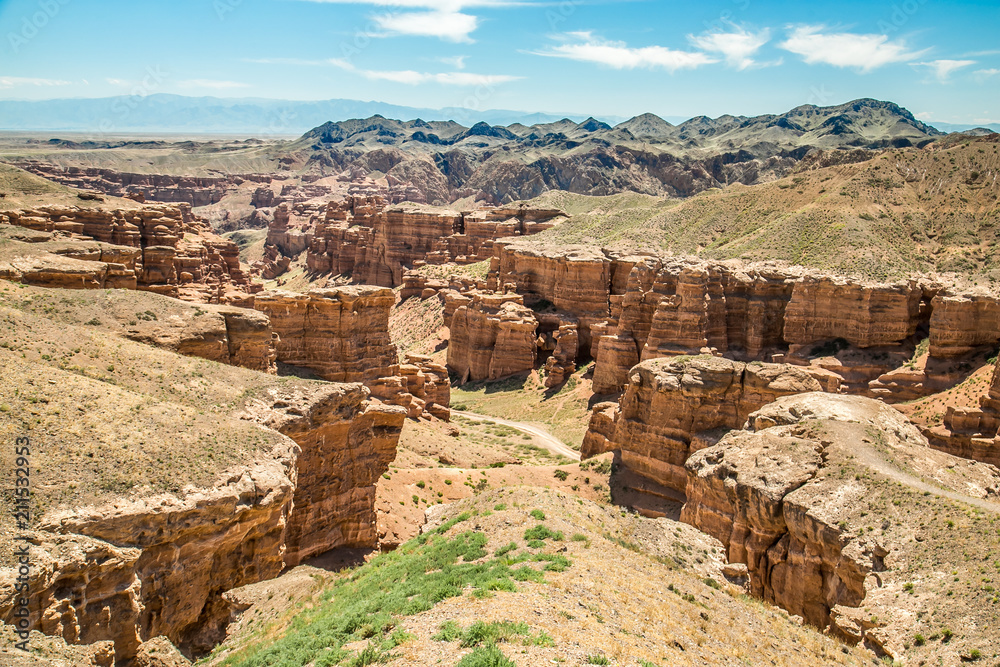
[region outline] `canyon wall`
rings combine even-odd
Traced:
[[[924,534],[914,543],[913,532],[923,532],[925,513],[917,507],[930,483],[937,489],[935,512],[962,517],[968,503],[978,503],[992,517],[1000,510],[995,502],[1000,486],[999,471],[932,450],[916,428],[894,409],[869,398],[811,393],[782,398],[750,415],[745,431],[732,431],[714,445],[694,454],[687,462],[686,501],[680,519],[717,538],[726,546],[728,560],[748,565],[751,594],[775,604],[850,643],[862,642],[880,656],[899,657],[914,638],[913,619],[927,614],[969,613],[969,609],[948,594],[925,591],[919,600],[898,593],[912,590],[913,563],[929,552],[949,563],[960,561],[962,548],[952,537]],[[983,527],[968,527],[972,540]]]
[[[62,206],[48,206],[0,213],[0,227],[9,226],[5,233],[17,235],[11,228],[25,228],[39,233],[14,239],[38,246],[19,255],[8,249],[0,264],[0,275],[10,280],[48,287],[141,289],[191,301],[248,305],[260,287],[253,285],[241,266],[236,244],[213,233],[208,223],[192,215],[190,205],[141,205],[133,209],[89,208]]]
[[[311,274],[349,275],[357,283],[394,287],[402,284],[405,270],[425,264],[469,264],[492,258],[494,241],[501,238],[531,235],[549,228],[565,219],[565,214],[556,210],[540,210],[523,207],[482,209],[463,212],[411,204],[391,206],[379,195],[358,195],[330,202],[324,213],[292,224],[285,204],[276,207],[267,238],[268,248],[273,248],[256,271],[274,273],[289,265],[279,257],[292,258],[306,251],[306,267]]]
[[[588,436],[592,442],[582,454],[585,458],[604,451],[619,450],[624,467],[659,485],[681,492],[685,490],[687,477],[684,466],[691,454],[712,444],[727,430],[742,427],[750,413],[782,396],[821,390],[819,383],[799,368],[787,365],[744,363],[716,357],[704,356],[691,359],[680,358],[651,360],[640,363],[630,371],[628,386],[611,418],[613,429],[608,423],[608,406],[595,408],[590,430],[599,435],[603,434],[606,442]]]
[[[339,547],[371,547],[377,544],[375,521],[375,483],[395,458],[398,440],[406,414],[402,408],[369,401],[369,391],[359,384],[334,384],[269,390],[264,398],[251,403],[244,417],[290,437],[301,448],[297,458],[293,499],[284,537],[284,562],[286,567],[295,566],[311,556]]]
[[[305,293],[283,292],[279,291],[262,293],[255,300],[255,308],[268,316],[273,330],[278,337],[276,344],[277,360],[282,363],[312,370],[322,379],[333,382],[355,382],[365,384],[375,397],[387,403],[404,407],[412,418],[419,418],[426,413],[446,419],[450,414],[450,385],[446,371],[431,363],[429,359],[414,358],[402,369],[399,362],[398,351],[389,334],[389,316],[396,299],[393,291],[383,287],[360,285],[310,290]]]
[[[624,391],[629,370],[640,361],[676,355],[709,354],[745,361],[773,361],[801,366],[830,391],[876,396],[890,402],[908,400],[945,389],[957,381],[953,363],[1000,343],[1000,298],[982,293],[959,293],[927,278],[882,283],[855,280],[788,265],[705,261],[692,258],[637,256],[573,246],[551,248],[533,241],[512,240],[497,242],[486,287],[499,295],[520,294],[526,306],[553,319],[577,324],[578,361],[594,358],[594,392],[606,396]],[[481,334],[466,329],[485,320],[455,320],[451,336],[460,340],[475,340]],[[921,339],[928,339],[930,356],[918,369],[910,362]],[[523,367],[527,360],[523,355],[511,366]],[[548,333],[539,314],[539,335]],[[471,299],[471,290],[459,295]]]
[[[56,508],[45,512],[36,528],[28,534],[31,561],[29,608],[31,627],[78,645],[112,640],[118,662],[130,660],[143,642],[163,634],[189,657],[202,656],[224,638],[232,610],[222,594],[231,589],[273,577],[310,556],[338,547],[377,547],[374,504],[375,482],[393,459],[406,410],[369,400],[369,390],[358,384],[325,384],[296,381],[260,386],[232,412],[220,411],[207,431],[197,431],[188,455],[204,454],[219,435],[222,447],[242,447],[250,439],[265,437],[272,444],[247,460],[221,471],[214,485],[186,485],[176,493],[151,493],[148,487],[100,504]],[[15,569],[0,567],[0,620],[11,623],[17,597]],[[98,381],[74,380],[61,386],[61,399],[70,404],[78,395],[76,384],[85,384],[81,391],[95,392]],[[67,452],[79,454],[86,449],[72,429],[61,434],[61,445]]]

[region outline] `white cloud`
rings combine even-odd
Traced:
[[[201,79],[192,79],[178,82],[179,86],[185,88],[229,89],[248,88],[249,84],[233,81]]]
[[[434,37],[451,42],[472,42],[470,35],[479,27],[479,18],[461,11],[468,8],[495,8],[539,5],[535,0],[306,0],[312,2],[330,4],[357,4],[419,11],[396,11],[391,13],[373,16],[372,20],[384,34],[378,36],[413,36]]]
[[[960,69],[973,65],[977,61],[969,60],[961,60],[940,59],[932,61],[912,63],[916,67],[924,67],[928,68],[938,81],[942,83],[947,82],[952,73]]]
[[[865,72],[893,63],[913,61],[927,51],[911,51],[903,40],[890,40],[887,35],[825,32],[825,26],[795,26],[785,41],[779,44],[780,48],[801,56],[806,63],[811,64],[823,63],[839,67],[853,67]]]
[[[681,69],[691,69],[719,61],[705,53],[676,50],[660,46],[653,46],[633,48],[622,42],[614,42],[597,39],[589,32],[566,33],[567,42],[551,47],[548,51],[533,52],[537,55],[562,58],[600,64],[616,69],[664,69],[671,72]]]
[[[404,35],[413,36],[434,37],[451,42],[471,42],[471,33],[475,31],[479,24],[479,19],[475,16],[459,12],[439,11],[430,11],[426,12],[408,12],[380,15],[372,17],[378,28],[388,36]]]
[[[994,68],[990,68],[988,69],[983,69],[974,71],[973,73],[977,78],[986,79],[1000,74],[1000,69]]]
[[[718,32],[706,33],[698,36],[690,35],[689,38],[693,45],[704,51],[722,54],[729,66],[742,70],[759,64],[752,57],[770,40],[770,32],[767,28],[755,33],[733,25],[733,30],[729,32]]]
[[[306,1],[325,4],[359,4],[411,9],[423,9],[444,12],[457,12],[469,7],[507,7],[528,6],[541,4],[532,0],[306,0]]]
[[[72,85],[69,81],[40,78],[12,77],[8,76],[0,76],[0,89],[5,89],[17,87],[31,86],[42,87]]]
[[[413,85],[429,83],[436,83],[444,85],[465,86],[492,86],[517,80],[522,77],[503,75],[478,74],[466,72],[458,72],[430,73],[411,70],[370,70],[358,68],[349,62],[337,59],[332,59],[326,62],[333,66],[359,75],[370,80],[378,80]]]

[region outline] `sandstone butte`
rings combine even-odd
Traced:
[[[253,267],[253,271],[269,278],[279,275],[288,268],[292,259],[306,253],[306,268],[311,275],[347,275],[356,283],[393,287],[401,285],[406,270],[426,264],[469,264],[490,259],[497,239],[532,235],[550,228],[567,218],[561,211],[532,209],[527,207],[487,208],[463,212],[411,204],[390,206],[381,196],[359,196],[331,201],[324,212],[292,223],[288,204],[276,206],[273,220],[269,225],[264,259]]]
[[[74,644],[112,641],[118,662],[131,660],[144,642],[163,635],[189,655],[204,653],[221,640],[232,609],[224,594],[233,588],[277,576],[283,569],[333,547],[376,547],[375,482],[393,459],[406,410],[373,400],[364,385],[289,379],[187,357],[122,338],[111,347],[107,331],[55,322],[42,316],[4,307],[8,348],[0,349],[7,382],[21,381],[28,390],[6,397],[12,408],[0,414],[0,426],[5,434],[24,431],[19,415],[31,415],[31,404],[44,405],[30,431],[42,439],[58,438],[61,448],[35,448],[32,464],[43,476],[35,487],[34,505],[41,516],[31,535],[30,619],[33,627]],[[6,567],[0,570],[0,617],[10,623],[17,598],[16,570]],[[77,357],[108,365],[108,377],[62,370],[56,360]],[[13,534],[0,534],[2,553],[11,553]],[[151,380],[147,368],[159,369],[161,381]],[[86,451],[99,456],[79,459]]]
[[[0,258],[0,277],[37,286],[77,288],[118,288],[146,290],[191,301],[243,305],[252,304],[252,294],[259,290],[242,269],[236,244],[213,233],[207,222],[193,215],[189,204],[173,205],[144,205],[135,209],[89,208],[66,206],[48,206],[0,213],[0,229],[7,235],[22,228],[34,230],[36,234],[17,233]]]

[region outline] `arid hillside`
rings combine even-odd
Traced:
[[[550,193],[529,202],[536,207],[558,207],[572,216],[569,222],[538,237],[540,241],[610,245],[718,259],[776,260],[881,279],[917,272],[955,272],[984,284],[1000,278],[993,251],[1000,218],[1000,134],[977,138],[946,138],[920,149],[890,149],[865,162],[827,166],[807,158],[791,175],[772,183],[711,190],[682,201],[627,194],[604,197],[584,197],[562,192]]]
[[[299,568],[274,581],[231,593],[247,609],[206,664],[235,666],[320,664],[456,665],[537,666],[553,664],[641,666],[743,664],[807,665],[870,664],[871,659],[789,619],[787,615],[752,600],[726,579],[718,543],[675,521],[647,519],[548,490],[512,487],[439,508],[421,536],[353,571],[336,574]],[[296,579],[311,585],[290,587]]]

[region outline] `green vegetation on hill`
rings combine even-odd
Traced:
[[[298,614],[291,625],[272,642],[270,637],[257,638],[227,657],[221,664],[237,667],[296,667],[307,664],[324,665],[346,664],[359,667],[393,658],[392,651],[411,636],[397,627],[399,618],[427,611],[443,600],[462,595],[467,587],[475,597],[488,597],[495,591],[517,591],[517,581],[544,581],[542,571],[526,563],[534,561],[547,562],[543,554],[510,553],[488,558],[484,547],[489,541],[483,532],[469,531],[447,536],[449,530],[472,517],[469,513],[463,513],[432,531],[412,540],[394,552],[382,554],[349,577],[339,580],[329,587],[316,607]],[[526,627],[483,624],[458,633],[464,645],[494,647],[496,642],[517,635],[531,635]],[[344,644],[367,640],[367,644],[352,657]]]

